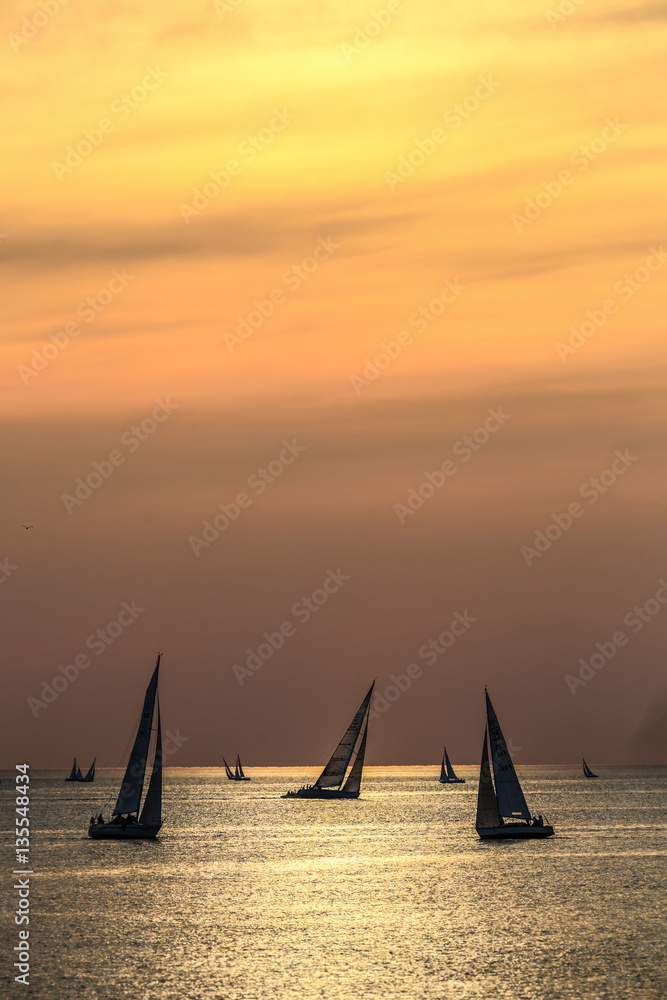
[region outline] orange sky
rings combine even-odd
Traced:
[[[445,737],[453,759],[472,763],[480,752],[484,682],[522,761],[659,762],[667,702],[663,667],[667,612],[655,595],[667,573],[664,524],[665,340],[661,329],[667,261],[664,211],[663,10],[653,3],[584,3],[559,20],[558,5],[317,2],[95,2],[43,8],[9,0],[1,14],[6,47],[0,97],[7,151],[2,161],[0,258],[6,276],[0,349],[3,504],[0,550],[7,720],[0,735],[0,763],[65,768],[73,755],[118,765],[158,648],[164,653],[163,714],[166,726],[188,736],[173,764],[213,764],[240,748],[248,764],[318,763],[374,675],[381,693],[415,661],[424,671],[375,724],[368,746],[372,764],[436,761]],[[27,700],[86,648],[93,662],[49,707],[32,712]],[[285,620],[297,622],[295,634],[243,685],[233,671]],[[133,601],[146,610],[98,657],[85,643]],[[418,652],[465,610],[478,620],[432,665]],[[338,569],[349,578],[306,623],[292,609]],[[577,501],[583,511],[543,554],[526,556],[539,531]],[[198,547],[205,523],[244,491],[250,502],[215,540]],[[585,684],[566,682],[620,629],[628,639]],[[456,469],[416,511],[407,500],[448,459]],[[261,489],[252,475],[280,457],[286,439],[304,449]],[[509,415],[466,457],[465,435],[483,439],[490,409]],[[76,484],[102,468],[109,475],[79,503]],[[637,628],[623,619],[651,599],[659,609]]]

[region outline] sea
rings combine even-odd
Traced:
[[[122,771],[98,770],[94,785],[65,784],[66,772],[31,771],[29,883],[29,985],[14,981],[18,926],[13,824],[14,773],[1,773],[3,883],[1,896],[3,996],[39,1000],[402,1000],[631,1000],[663,1000],[667,995],[667,767],[598,767],[599,780],[585,780],[579,767],[523,765],[520,776],[529,805],[552,823],[557,835],[545,841],[481,842],[474,830],[478,767],[456,768],[467,784],[440,786],[438,764],[430,767],[367,767],[358,801],[282,800],[281,794],[317,777],[318,768],[247,768],[251,782],[231,783],[218,768],[165,770],[164,825],[156,841],[91,841],[86,834],[89,817],[118,792]]]

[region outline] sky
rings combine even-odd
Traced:
[[[0,100],[6,148],[0,167],[2,295],[0,601],[4,668],[0,766],[70,767],[72,757],[120,766],[158,650],[163,654],[160,695],[172,766],[215,765],[239,752],[247,765],[323,764],[374,677],[377,695],[366,757],[371,765],[437,762],[445,742],[455,765],[480,759],[486,684],[518,763],[665,764],[667,595],[665,528],[665,230],[663,69],[667,7],[657,2],[505,3],[289,0],[22,2],[3,4]]]

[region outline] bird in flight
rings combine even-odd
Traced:
[[[34,526],[32,525],[21,525],[27,530],[28,530]]]

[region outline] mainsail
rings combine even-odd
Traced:
[[[114,816],[123,813],[133,813],[138,811],[142,793],[154,711],[156,699],[160,659],[159,653],[154,671],[146,691],[143,707],[138,730],[115,807],[113,811]]]
[[[447,774],[445,760],[445,756],[446,750],[444,750],[442,760],[441,766],[440,779],[439,777],[440,782],[447,782]]]
[[[489,698],[485,691],[487,714],[488,729],[499,814],[504,817],[516,817],[530,820],[531,816],[495,712]]]
[[[315,784],[315,788],[331,788],[339,786],[343,780],[348,767],[364,721],[370,703],[375,682],[374,681],[347,730]]]
[[[140,823],[149,824],[162,824],[161,814],[162,792],[162,750],[160,709],[158,700],[157,713],[157,733],[154,757],[153,767],[143,808],[139,819]]]
[[[345,783],[343,787],[343,791],[348,792],[359,792],[360,788],[363,768],[368,728],[370,710],[370,706],[365,718],[365,723],[362,736],[356,758]]]
[[[91,766],[82,780],[86,782],[90,782],[94,781],[95,773],[95,767],[96,757]]]
[[[75,756],[71,772],[67,780],[72,781],[77,781],[77,765],[76,758]]]
[[[235,777],[239,779],[244,779],[245,777],[242,767],[240,759],[240,755],[237,754],[235,769]]]
[[[476,826],[478,828],[486,829],[499,827],[501,822],[498,807],[498,803],[492,780],[489,762],[487,738],[487,729],[485,728],[478,792]]]
[[[226,772],[226,775],[228,779],[232,779],[234,778],[234,774],[231,770],[224,757],[222,757]]]

